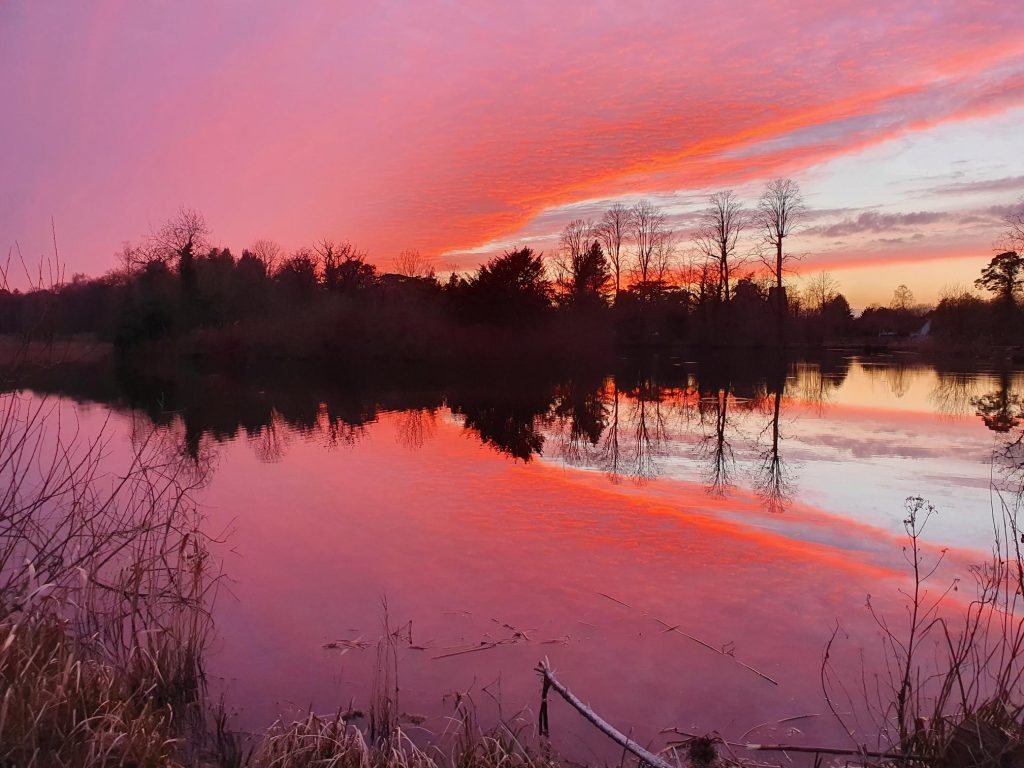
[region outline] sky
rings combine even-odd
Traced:
[[[1024,193],[1024,18],[1015,3],[1001,2],[679,2],[329,2],[44,2],[0,1],[0,246],[32,263],[52,255],[54,236],[67,273],[103,274],[125,240],[140,240],[183,205],[203,211],[216,241],[236,252],[260,238],[271,238],[290,250],[325,237],[352,241],[383,269],[404,249],[417,249],[442,271],[470,269],[510,245],[528,244],[551,253],[560,230],[573,217],[596,218],[611,204],[648,198],[666,209],[684,254],[689,234],[709,192],[731,188],[753,206],[766,180],[783,175],[799,182],[810,210],[803,227],[790,241],[804,276],[828,270],[855,307],[888,300],[902,282],[922,301],[933,301],[950,285],[969,285],[992,253],[1003,215]]]

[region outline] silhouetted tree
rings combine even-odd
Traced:
[[[787,265],[794,257],[785,251],[784,244],[787,237],[791,236],[805,214],[806,209],[799,187],[794,180],[780,178],[769,181],[760,198],[756,215],[761,228],[765,244],[772,248],[775,252],[762,254],[762,260],[771,271],[775,279],[776,304],[777,314],[780,320],[784,316],[787,306],[783,281],[783,276]]]
[[[668,243],[670,236],[663,212],[648,200],[640,200],[629,211],[629,230],[634,250],[633,255],[633,274],[635,282],[645,284],[661,280],[667,275],[669,250]]]
[[[255,241],[247,251],[250,254],[263,265],[264,271],[267,275],[273,274],[283,254],[282,248],[274,241],[267,239],[260,239]]]
[[[1024,285],[1024,258],[1015,251],[1007,251],[994,256],[986,267],[982,269],[981,277],[975,281],[976,287],[992,292],[999,301],[1011,306],[1016,304],[1016,297]]]
[[[1005,243],[1005,250],[1012,251],[1019,253],[1024,253],[1024,197],[1022,197],[1018,203],[1005,215],[1004,220],[1006,226],[1003,235],[1003,239]]]
[[[181,207],[174,217],[167,220],[150,238],[149,257],[166,263],[176,262],[177,271],[186,295],[192,295],[195,290],[194,258],[206,248],[209,235],[209,229],[203,215],[194,209]]]
[[[808,279],[805,288],[805,294],[808,306],[814,311],[820,314],[823,310],[838,294],[838,284],[831,274],[823,271]]]
[[[303,248],[298,250],[291,256],[281,261],[273,276],[274,280],[295,296],[308,298],[315,291],[317,284],[317,267],[315,254],[309,248]]]
[[[959,343],[978,342],[991,334],[991,306],[965,288],[956,288],[950,290],[942,297],[933,314],[933,331],[938,337]]]
[[[615,203],[604,214],[601,220],[596,226],[596,233],[604,247],[605,252],[610,263],[614,279],[614,290],[616,299],[621,289],[622,257],[622,250],[630,229],[630,210],[621,203]]]
[[[342,293],[354,292],[371,286],[376,278],[376,269],[366,261],[365,254],[357,250],[350,242],[336,243],[332,240],[324,238],[314,248],[319,257],[322,282],[327,290]]]
[[[393,268],[395,273],[406,277],[430,279],[434,277],[435,271],[431,263],[416,250],[404,250],[394,259]]]
[[[718,281],[718,298],[726,303],[731,301],[732,275],[743,264],[737,253],[740,236],[747,222],[747,215],[741,203],[731,190],[713,193],[708,199],[708,207],[703,211],[694,240],[698,249],[708,261],[714,263],[717,270]]]
[[[901,284],[895,290],[890,305],[891,308],[898,311],[908,311],[913,305],[914,297],[912,292],[905,284]]]
[[[564,245],[555,261],[556,277],[560,300],[565,304],[577,307],[597,307],[606,304],[611,275],[601,244],[596,240],[591,240],[588,245],[581,247],[574,243],[571,247]]]
[[[478,319],[503,322],[514,320],[521,321],[535,319],[551,306],[552,286],[546,276],[542,256],[528,247],[523,247],[493,258],[480,267],[476,275],[469,280],[465,288],[468,296],[472,314]]]

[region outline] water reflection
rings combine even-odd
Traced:
[[[329,653],[323,644],[377,627],[380,596],[387,595],[402,619],[415,619],[419,638],[439,649],[488,638],[496,619],[534,629],[538,642],[572,637],[554,649],[527,644],[451,661],[409,649],[403,662],[415,711],[438,713],[431,694],[507,671],[512,700],[524,703],[537,693],[528,673],[539,653],[555,651],[571,678],[623,725],[742,722],[736,733],[788,713],[820,711],[817,659],[834,618],[874,639],[859,610],[865,593],[894,595],[903,575],[899,516],[903,498],[916,492],[940,502],[934,544],[986,553],[992,530],[988,491],[993,447],[1005,459],[1003,480],[1020,483],[1023,379],[1016,371],[961,372],[908,363],[892,375],[877,361],[841,359],[718,364],[680,361],[564,377],[385,382],[248,377],[245,382],[184,371],[168,382],[120,377],[33,382],[31,387],[100,402],[126,419],[140,439],[155,422],[162,452],[204,477],[217,476],[204,493],[214,531],[230,524],[240,558],[229,567],[240,598],[217,605],[226,645],[215,661],[238,701],[268,703],[246,715],[262,726],[279,699],[316,702],[325,709],[366,691],[371,660]],[[786,681],[778,692],[674,636],[640,624],[646,612],[673,622]],[[606,675],[608,664],[626,657],[638,659],[633,696]],[[836,740],[823,719],[809,741]],[[603,593],[639,607],[631,613]]]
[[[1017,371],[962,372],[902,361],[877,362],[838,357],[812,361],[783,360],[694,362],[676,361],[658,366],[631,364],[610,375],[589,373],[561,379],[507,377],[501,380],[472,378],[456,381],[388,383],[358,379],[341,382],[310,377],[265,377],[256,385],[219,376],[183,372],[171,380],[146,380],[124,375],[75,375],[67,379],[32,382],[32,386],[127,408],[161,429],[167,452],[202,467],[213,467],[219,442],[245,441],[261,462],[280,462],[298,440],[336,450],[359,443],[382,411],[398,412],[398,441],[409,450],[427,450],[440,419],[453,419],[473,438],[515,461],[552,460],[603,473],[613,482],[643,484],[663,473],[667,465],[688,464],[709,495],[724,498],[739,489],[753,492],[767,511],[783,512],[799,492],[799,462],[790,461],[786,441],[804,419],[824,419],[855,369],[851,390],[863,389],[862,400],[919,407],[953,417],[978,417],[987,428],[1002,437],[1004,464],[1013,467],[1021,447],[1024,416],[1024,379]],[[841,435],[830,438],[837,447],[849,439]]]

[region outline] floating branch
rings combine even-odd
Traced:
[[[553,688],[567,703],[575,709],[589,722],[627,751],[654,768],[678,768],[662,758],[652,753],[616,729],[598,715],[555,678],[546,658],[538,664],[536,670],[543,678],[542,702],[540,712],[540,730],[542,735],[548,735],[549,731],[547,708],[547,697],[549,688]]]
[[[729,659],[768,682],[777,686],[778,682],[773,678],[739,659],[732,653],[712,645],[681,629],[679,624],[672,625],[642,609],[641,614],[649,617],[662,626],[665,632],[672,632],[677,633],[713,652]],[[604,592],[598,592],[599,595],[626,608],[634,609],[634,607]]]

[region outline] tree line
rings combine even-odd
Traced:
[[[731,189],[710,194],[692,233],[675,233],[664,210],[650,201],[611,205],[597,221],[574,219],[562,230],[556,250],[549,258],[527,246],[513,248],[488,260],[475,271],[439,277],[430,262],[414,250],[398,254],[388,271],[379,270],[353,243],[326,239],[288,253],[271,240],[258,240],[238,254],[213,245],[209,226],[201,213],[184,207],[140,243],[126,243],[117,255],[118,267],[100,278],[55,278],[28,291],[0,290],[0,332],[39,336],[91,333],[125,350],[169,342],[200,352],[264,352],[271,356],[321,356],[340,353],[355,357],[427,359],[487,350],[508,354],[542,347],[563,352],[673,345],[748,346],[904,336],[930,329],[934,337],[954,342],[1010,343],[1021,326],[1020,294],[1024,283],[1024,200],[1006,217],[1005,248],[984,267],[975,287],[993,294],[989,301],[965,289],[948,292],[934,308],[915,304],[909,287],[898,287],[889,306],[871,306],[856,318],[834,279],[825,272],[811,277],[796,291],[788,279],[797,256],[788,245],[808,213],[798,185],[788,178],[769,181],[756,204],[747,208]]]

